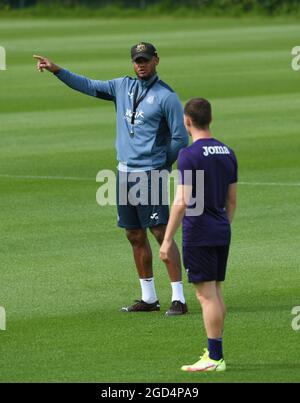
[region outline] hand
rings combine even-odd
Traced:
[[[37,70],[39,70],[41,72],[45,71],[43,70],[45,69],[53,73],[57,73],[60,69],[60,67],[51,62],[49,59],[41,56],[35,55],[33,55],[33,58],[37,60]]]
[[[171,241],[164,240],[160,248],[160,259],[164,262],[166,263],[169,262],[170,258],[170,254],[172,246],[173,240]]]

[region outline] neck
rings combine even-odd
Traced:
[[[200,139],[208,139],[212,138],[212,135],[210,130],[208,129],[210,128],[204,129],[200,129],[192,127],[189,131],[190,131],[191,136],[194,142]]]

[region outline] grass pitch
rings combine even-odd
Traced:
[[[292,306],[300,305],[299,238],[300,73],[291,69],[291,49],[298,44],[300,30],[299,21],[286,20],[156,19],[150,20],[1,20],[0,25],[0,44],[7,50],[7,71],[0,71],[0,266],[0,303],[7,311],[7,331],[0,331],[1,360],[0,382],[66,381],[89,382],[300,382],[300,332],[292,331]],[[214,135],[235,149],[240,167],[239,205],[233,228],[233,240],[225,293],[228,310],[224,347],[229,371],[223,374],[186,374],[179,370],[181,365],[196,360],[206,342],[198,304],[192,286],[184,282],[190,313],[185,317],[165,318],[163,313],[169,307],[171,290],[164,266],[158,259],[158,248],[152,240],[157,291],[162,307],[162,313],[129,315],[119,312],[119,308],[141,295],[129,245],[122,230],[116,227],[116,208],[99,206],[94,201],[98,185],[94,180],[99,169],[115,169],[115,117],[113,105],[72,91],[48,73],[38,74],[31,54],[42,54],[71,70],[94,78],[105,79],[132,74],[129,47],[140,40],[150,41],[157,45],[161,58],[159,76],[175,89],[183,102],[194,96],[208,97],[213,103],[215,120],[212,127]]]

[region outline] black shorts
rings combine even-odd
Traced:
[[[117,179],[117,200],[118,222],[118,226],[127,229],[144,229],[160,225],[167,225],[169,217],[169,207],[167,201],[162,196],[163,184],[160,180],[157,189],[151,189],[151,171],[144,172],[146,173],[148,179],[146,185],[147,195],[147,199],[144,203],[134,204],[130,203],[129,193],[131,189],[134,190],[133,187],[139,183],[139,178],[134,182],[128,181],[128,177],[129,173],[118,172]],[[156,201],[152,205],[153,199],[151,196],[154,191]],[[126,192],[127,203],[126,204],[124,198]],[[164,188],[164,193],[168,190]],[[122,193],[123,201],[120,197]],[[137,196],[141,196],[138,192]]]
[[[189,282],[193,283],[213,281],[221,282],[225,280],[227,263],[229,252],[229,245],[221,246],[193,246],[183,245],[183,261],[188,276]]]

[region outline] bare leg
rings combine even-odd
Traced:
[[[226,308],[222,292],[222,287],[221,289],[222,282],[216,282],[216,285],[218,297],[220,302],[220,306],[222,307],[223,316],[223,320],[225,321],[226,313]]]
[[[151,249],[147,235],[146,230],[142,229],[130,230],[126,229],[126,235],[132,247],[135,262],[138,273],[140,279],[145,279],[153,277],[152,257],[152,253]]]
[[[195,284],[196,292],[197,297],[202,307],[203,315],[203,319],[208,339],[216,339],[221,338],[224,326],[224,314],[223,307],[220,301],[217,290],[216,281],[208,282],[199,283]]]
[[[180,255],[178,248],[175,242],[175,240],[172,245],[172,249],[170,255],[171,256],[169,261],[165,263],[168,271],[169,277],[171,282],[177,282],[182,280],[181,264]],[[164,238],[166,227],[165,225],[161,225],[154,227],[150,228],[150,230],[156,239],[160,246],[162,243]]]

